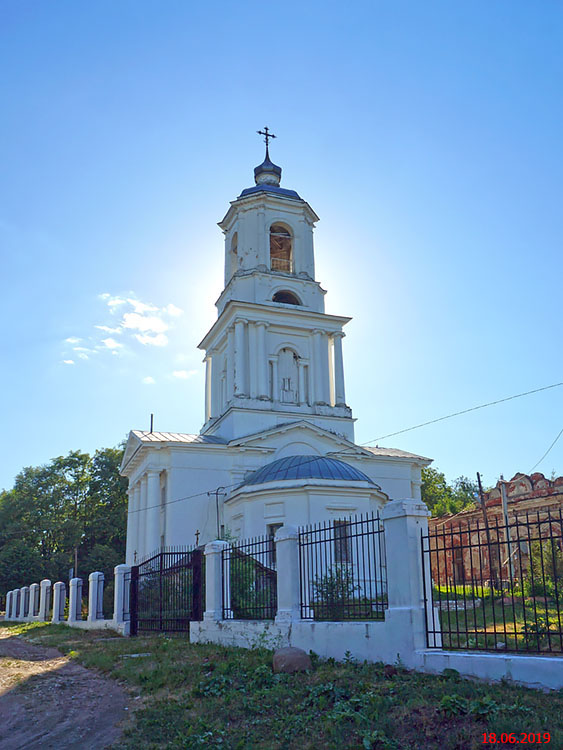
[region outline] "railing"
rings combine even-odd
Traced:
[[[429,557],[432,574],[432,589],[425,592],[429,647],[439,646],[443,648],[548,653],[563,652],[563,520],[561,508],[523,514],[508,523],[499,523],[498,517],[485,525],[484,521],[452,526],[444,524],[422,537],[422,554]]]
[[[272,538],[264,536],[241,542],[234,542],[222,551],[223,588],[223,619],[261,620],[274,618],[277,610],[277,576],[274,551],[274,542]]]
[[[384,529],[378,514],[373,514],[322,522],[299,530],[300,603],[302,619],[327,620],[358,620],[383,619],[387,601],[387,585]]]
[[[288,273],[292,273],[292,263],[291,259],[270,257],[270,261],[271,265],[271,270],[279,271]]]

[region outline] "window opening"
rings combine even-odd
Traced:
[[[289,291],[284,290],[275,293],[272,299],[272,301],[280,303],[296,305],[300,305],[301,304],[299,300],[296,295]]]
[[[270,229],[270,263],[271,269],[288,273],[292,273],[292,238],[290,233],[282,224],[273,224]]]
[[[334,530],[334,555],[336,563],[347,563],[351,562],[352,556],[350,530],[350,524],[348,521],[340,520],[335,521],[333,526]]]

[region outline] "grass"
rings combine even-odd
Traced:
[[[443,648],[478,648],[495,649],[497,643],[502,643],[507,650],[544,653],[561,653],[563,649],[563,616],[555,603],[548,599],[526,599],[507,596],[508,602],[503,605],[501,598],[494,599],[489,596],[481,599],[467,595],[466,601],[469,606],[465,609],[455,610],[440,609],[440,616]],[[454,600],[454,596],[441,593],[442,602],[447,599]],[[480,601],[481,606],[474,608],[470,605],[475,601]],[[463,599],[458,595],[457,600],[462,603]],[[434,601],[439,604],[437,596]]]
[[[250,650],[189,643],[185,636],[109,637],[108,631],[89,632],[41,623],[1,623],[3,627],[40,645],[55,646],[87,667],[97,669],[120,681],[131,693],[135,711],[121,741],[114,746],[114,750],[189,750],[196,748],[247,750],[371,748],[393,750],[432,748],[473,750],[483,747],[483,733],[550,732],[552,748],[563,747],[563,693],[547,694],[504,683],[492,685],[461,679],[453,669],[437,677],[406,671],[398,663],[393,669],[380,664],[355,663],[351,658],[340,664],[313,656],[314,670],[308,674],[274,675],[271,670],[271,650]],[[127,658],[127,654],[142,654],[137,658]]]

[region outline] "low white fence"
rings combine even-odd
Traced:
[[[86,620],[82,617],[83,578],[74,578],[69,581],[68,602],[67,608],[67,588],[64,582],[56,582],[53,586],[49,579],[45,579],[40,582],[9,591],[6,596],[5,621],[31,622],[38,621],[64,624],[83,629],[112,629],[124,635],[129,635],[129,588],[130,566],[119,565],[114,568],[114,595],[113,618],[104,620],[103,609],[104,574],[96,571],[88,576],[88,608]]]

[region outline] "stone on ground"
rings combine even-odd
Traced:
[[[294,647],[285,647],[275,651],[273,657],[273,671],[276,672],[294,673],[295,672],[311,670],[312,666],[311,660],[308,654],[302,649]]]

